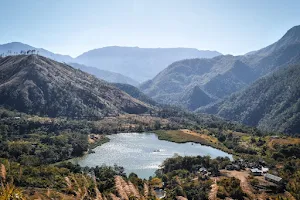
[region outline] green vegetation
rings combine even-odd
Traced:
[[[96,142],[90,143],[89,144],[89,149],[93,149],[97,147],[97,146],[101,146],[101,145],[110,141],[110,139],[108,137],[104,136],[98,140],[94,141]]]
[[[156,172],[157,177],[161,178],[164,183],[164,188],[167,194],[165,199],[176,199],[177,196],[182,196],[188,199],[208,199],[208,194],[211,188],[212,181],[205,175],[198,172],[201,167],[205,167],[209,171],[210,171],[212,176],[216,176],[220,175],[219,169],[223,168],[230,162],[229,158],[223,158],[219,157],[215,159],[211,159],[207,156],[201,157],[202,156],[193,157],[185,156],[187,157],[175,156],[164,161],[161,169]]]
[[[148,115],[121,115],[117,117],[108,117],[98,121],[76,120],[69,120],[62,118],[52,118],[32,116],[0,109],[0,125],[1,137],[0,144],[2,161],[7,168],[9,180],[14,180],[13,186],[17,188],[24,188],[23,194],[32,197],[32,195],[47,195],[47,187],[51,190],[49,195],[61,199],[71,199],[75,196],[84,196],[85,189],[92,198],[96,196],[95,184],[100,193],[110,199],[112,194],[120,198],[121,186],[117,190],[115,177],[120,176],[126,182],[130,181],[138,191],[139,195],[144,194],[144,189],[148,187],[148,197],[154,199],[154,195],[149,188],[163,187],[166,192],[166,199],[172,199],[181,196],[191,199],[207,199],[212,182],[207,176],[198,173],[199,167],[204,167],[211,172],[211,176],[220,176],[220,169],[231,163],[229,159],[223,158],[211,159],[207,157],[178,157],[169,159],[163,163],[162,171],[158,171],[157,176],[148,181],[142,180],[133,174],[126,176],[122,167],[117,166],[113,167],[103,166],[92,168],[85,168],[69,163],[60,162],[55,165],[51,164],[81,155],[89,149],[107,141],[105,135],[120,132],[131,132],[155,130],[161,139],[170,140],[177,142],[197,142],[219,148],[230,153],[233,153],[248,160],[257,162],[263,158],[274,173],[278,173],[287,183],[286,188],[292,195],[297,196],[300,164],[298,156],[300,140],[296,138],[279,136],[273,137],[257,129],[223,121],[217,118],[205,115],[195,115],[173,107],[164,107]],[[99,136],[99,140],[89,143],[89,138],[91,134]],[[238,191],[230,190],[221,193],[235,196]],[[95,173],[96,181],[88,176]]]
[[[223,178],[217,183],[219,187],[218,190],[217,196],[222,199],[225,199],[226,197],[230,197],[234,199],[241,200],[243,200],[245,195],[241,188],[239,180],[233,177],[229,178]]]
[[[37,166],[41,164],[48,164],[64,160],[83,155],[83,153],[87,151],[88,145],[87,134],[84,133],[85,129],[80,129],[84,124],[74,124],[72,131],[71,129],[70,123],[66,123],[64,127],[60,124],[54,124],[43,123],[21,119],[9,118],[5,118],[0,121],[0,157],[9,159],[12,161],[18,162],[25,166]]]
[[[300,131],[299,118],[300,120],[300,103],[299,98],[300,94],[299,92],[300,82],[299,78],[300,74],[300,69],[299,65],[293,65],[282,69],[274,73],[260,79],[245,90],[233,95],[229,98],[208,108],[204,109],[204,112],[216,114],[225,118],[243,123],[252,126],[256,126],[262,130],[268,131],[272,131],[297,135]]]
[[[34,54],[35,50],[22,51],[21,55],[1,57],[0,61],[0,105],[8,109],[0,108],[0,199],[83,199],[116,200],[121,199],[130,200],[137,199],[152,200],[157,199],[154,189],[163,189],[166,200],[182,198],[193,199],[208,199],[212,189],[212,185],[219,188],[215,194],[219,198],[245,199],[251,195],[244,187],[248,182],[254,186],[260,186],[261,180],[243,175],[244,171],[237,173],[236,178],[229,178],[233,173],[228,173],[228,177],[224,177],[226,173],[225,166],[232,166],[238,163],[244,169],[243,163],[269,167],[270,172],[283,178],[283,184],[280,188],[290,192],[296,199],[300,199],[300,139],[264,132],[269,131],[298,134],[300,130],[300,120],[299,82],[300,70],[299,65],[286,67],[286,63],[299,62],[299,46],[294,37],[299,27],[286,33],[284,39],[271,46],[247,56],[222,56],[210,59],[192,59],[175,62],[151,81],[144,83],[141,88],[162,103],[173,103],[192,110],[215,101],[213,97],[222,98],[245,87],[258,78],[280,67],[285,67],[257,81],[248,88],[211,107],[207,107],[205,111],[257,127],[253,128],[225,121],[217,117],[199,113],[195,114],[176,107],[159,105],[136,88],[125,84],[111,85],[77,69],[41,56],[24,54]],[[165,160],[161,169],[157,170],[155,177],[143,180],[133,173],[126,175],[122,166],[113,166],[81,167],[65,161],[74,157],[81,156],[89,150],[110,140],[105,135],[121,132],[142,132],[154,130],[160,139],[181,143],[186,142],[195,142],[221,149],[243,159],[231,162],[229,158],[220,158],[212,159],[207,156],[185,157],[177,156]]]
[[[178,105],[190,109],[195,110],[200,107],[204,111],[209,113],[218,114],[223,117],[250,125],[257,126],[263,130],[283,132],[294,134],[299,134],[299,123],[299,67],[288,67],[292,64],[298,64],[300,60],[299,30],[299,25],[291,29],[278,41],[267,47],[243,56],[222,55],[209,59],[187,59],[178,61],[171,64],[152,79],[142,84],[140,88],[144,93],[152,98],[159,103]],[[210,97],[217,97],[218,100],[225,100],[207,109],[202,107],[217,100]],[[276,72],[281,68],[291,68],[283,72]],[[229,96],[236,92],[240,92],[230,97]],[[267,78],[263,76],[270,74]],[[264,77],[258,81],[257,81],[260,77]]]
[[[155,133],[158,137],[161,140],[165,140],[178,143],[195,142],[203,144],[208,142],[205,139],[200,137],[201,136],[199,133],[199,137],[195,136],[196,135],[185,134],[183,131],[179,130],[157,130],[159,131],[155,131]]]
[[[242,129],[238,130],[241,132],[226,129],[224,125],[223,128],[210,128],[195,130],[163,130],[155,131],[159,138],[166,140],[180,143],[185,142],[197,142],[215,147],[244,159],[249,162],[258,163],[262,162],[271,169],[271,173],[277,174],[285,180],[286,188],[297,200],[299,197],[299,192],[300,184],[299,180],[300,158],[299,159],[300,142],[299,138],[283,136],[271,136],[259,131],[248,129],[244,129],[248,132],[242,132]],[[184,162],[179,162],[179,164],[174,161],[168,163],[168,165],[162,169],[167,171],[164,173],[174,171],[174,176],[178,176],[178,173],[186,176],[186,170],[193,171],[190,167],[195,166],[193,162],[185,160]],[[240,189],[236,190],[229,189],[228,191],[224,190],[227,188],[236,187],[228,185],[220,189],[218,194],[220,197],[228,195],[232,197],[240,193]],[[225,160],[224,162],[219,162],[224,164],[219,165],[218,169],[221,169],[231,162]],[[219,184],[228,184],[231,182],[239,185],[238,183],[231,180],[225,180]],[[196,165],[196,170],[199,166],[203,166],[207,167],[207,165],[198,161],[201,165]]]
[[[17,55],[15,56],[8,56],[4,58],[0,58],[0,71],[1,75],[0,80],[0,106],[10,109],[14,109],[22,112],[41,116],[58,117],[66,117],[74,119],[100,119],[106,116],[115,116],[121,113],[127,113],[136,114],[145,113],[151,109],[148,104],[138,101],[115,87],[106,82],[102,81],[91,75],[73,68],[68,65],[37,55]]]
[[[156,106],[157,104],[156,102],[149,97],[147,96],[137,88],[131,85],[122,83],[114,83],[112,84],[121,90],[125,92],[134,98],[135,98],[141,101],[149,104],[150,105]]]

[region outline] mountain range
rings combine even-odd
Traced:
[[[175,62],[170,65],[151,80],[143,83],[140,88],[143,92],[159,103],[179,105],[190,110],[195,110],[197,106],[204,106],[226,97],[245,88],[250,85],[259,78],[275,71],[290,64],[299,62],[300,46],[299,40],[300,34],[300,26],[296,26],[289,30],[280,40],[269,46],[260,50],[252,52],[243,56],[222,55],[209,59],[187,59]],[[198,91],[198,95],[189,95],[186,91]],[[199,103],[199,98],[207,99]],[[184,101],[181,99],[187,99]]]
[[[128,76],[137,81],[142,82],[152,78],[159,72],[171,63],[180,60],[190,58],[211,58],[222,54],[218,52],[214,51],[207,51],[199,50],[191,48],[147,48],[129,47],[125,47],[111,46],[92,50],[82,54],[75,59],[76,62],[90,66],[96,67],[101,69],[119,73]]]
[[[162,67],[159,65],[169,59],[191,56],[195,58],[200,51],[193,49],[148,49],[125,47],[110,47],[93,50],[76,58],[52,53],[46,50],[34,48],[28,45],[17,43],[12,43],[0,46],[0,52],[3,56],[8,52],[15,55],[11,56],[0,57],[0,105],[12,109],[31,114],[45,115],[54,117],[58,116],[77,117],[100,117],[125,113],[144,113],[161,104],[173,104],[194,111],[217,115],[227,119],[239,122],[268,131],[277,131],[295,134],[300,132],[300,110],[299,95],[300,81],[300,26],[295,26],[276,42],[262,49],[239,56],[225,55],[219,55],[215,57],[210,52],[205,56],[213,58],[201,58],[185,59],[174,62],[157,74],[154,78],[143,83],[137,89],[138,82],[121,74],[86,66],[90,65],[96,65],[113,70],[126,72],[132,65],[131,76],[141,75],[140,80],[143,80],[156,70]],[[16,55],[18,51],[23,51],[36,49],[40,55]],[[70,63],[73,67],[53,60],[48,57],[64,62]],[[77,64],[82,61],[86,64]],[[153,71],[149,70],[153,66]],[[162,59],[165,55],[166,59]]]
[[[281,69],[258,80],[246,89],[236,93],[225,99],[213,105],[199,110],[201,112],[205,112],[211,114],[216,114],[227,119],[240,122],[252,126],[256,126],[266,131],[290,133],[291,134],[300,133],[300,66],[299,64],[297,65],[292,65]]]
[[[220,52],[200,50],[189,48],[149,48],[127,47],[117,47],[119,46],[106,47],[92,50],[84,53],[75,58],[67,55],[56,54],[42,48],[38,48],[18,42],[13,42],[6,44],[0,45],[0,55],[14,55],[18,54],[22,51],[35,50],[38,54],[60,62],[68,63],[72,65],[107,81],[112,82],[125,83],[134,85],[152,78],[159,72],[171,63],[178,60],[189,58],[209,58],[220,55]]]
[[[91,67],[76,63],[68,63],[68,64],[77,69],[79,69],[90,74],[94,75],[98,78],[109,82],[114,83],[129,84],[133,86],[137,86],[139,83],[136,81],[128,77],[121,74],[109,71],[103,70],[93,67]]]
[[[0,45],[0,55],[15,55],[20,54],[21,51],[36,50],[37,53],[38,51],[38,54],[51,59],[62,62],[70,62],[74,59],[72,57],[68,55],[64,55],[53,53],[49,51],[42,48],[38,48],[25,44],[18,42],[11,42],[13,43],[9,43]]]
[[[144,113],[151,109],[151,106],[132,97],[118,88],[87,73],[81,71],[70,66],[39,55],[17,55],[15,56],[7,56],[0,59],[0,105],[6,108],[15,110],[26,113],[52,117],[65,116],[75,118],[97,118],[106,116],[117,115],[121,113],[132,113],[137,114]]]

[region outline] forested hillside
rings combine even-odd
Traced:
[[[200,111],[218,115],[228,119],[244,123],[245,124],[253,126],[257,126],[263,130],[288,133],[293,134],[300,134],[300,78],[300,64],[287,67],[260,79],[253,84],[248,88],[231,96],[225,100],[207,108],[202,109]]]
[[[295,64],[300,61],[300,45],[299,41],[300,35],[300,26],[296,26],[289,30],[280,40],[269,46],[258,51],[252,52],[243,56],[236,56],[226,55],[208,59],[190,59],[174,62],[152,79],[142,84],[140,88],[144,93],[160,103],[180,105],[191,110],[195,110],[196,108],[189,106],[189,102],[193,100],[178,101],[178,99],[187,99],[186,91],[190,91],[197,86],[205,93],[209,96],[214,97],[209,101],[203,101],[206,103],[199,103],[198,106],[204,106],[212,102],[217,99],[222,99],[231,94],[247,87],[257,79],[265,75],[291,64]]]
[[[153,105],[153,106],[157,105],[157,102],[156,102],[152,99],[139,90],[138,88],[129,84],[115,83],[112,84],[121,90],[125,92],[134,98],[146,103],[150,104],[148,105]]]
[[[12,109],[27,113],[53,117],[62,116],[66,116],[74,118],[86,118],[101,117],[109,115],[116,115],[120,113],[143,113],[150,109],[148,105],[132,97],[104,81],[98,79],[91,75],[75,69],[69,66],[38,55],[19,55],[17,56],[9,56],[5,57],[0,60],[0,97],[0,105]]]

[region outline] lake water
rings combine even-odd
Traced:
[[[179,144],[158,139],[156,135],[152,133],[121,133],[119,134],[109,135],[110,141],[94,149],[95,153],[86,155],[80,158],[74,159],[73,162],[78,164],[83,167],[86,166],[93,167],[104,164],[113,166],[115,164],[124,167],[127,175],[132,172],[136,173],[140,178],[149,178],[149,176],[153,176],[155,171],[157,170],[164,160],[178,154],[184,156],[193,156],[202,155],[200,156],[208,155],[214,158],[219,156],[223,157],[228,156],[231,160],[233,156],[229,154],[217,149],[203,145],[190,143]]]

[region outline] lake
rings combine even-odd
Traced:
[[[195,156],[199,155],[203,156],[208,155],[212,158],[215,158],[219,156],[224,157],[226,156],[232,159],[232,155],[211,147],[193,143],[186,143],[180,144],[161,140],[160,141],[154,133],[120,133],[119,134],[109,135],[110,141],[94,149],[95,153],[86,155],[79,158],[73,159],[73,162],[78,164],[83,167],[87,166],[91,167],[100,166],[104,164],[111,166],[116,164],[125,168],[127,175],[132,172],[136,173],[141,178],[149,178],[149,176],[153,176],[155,171],[156,171],[165,159],[172,157],[176,154],[183,156]]]

